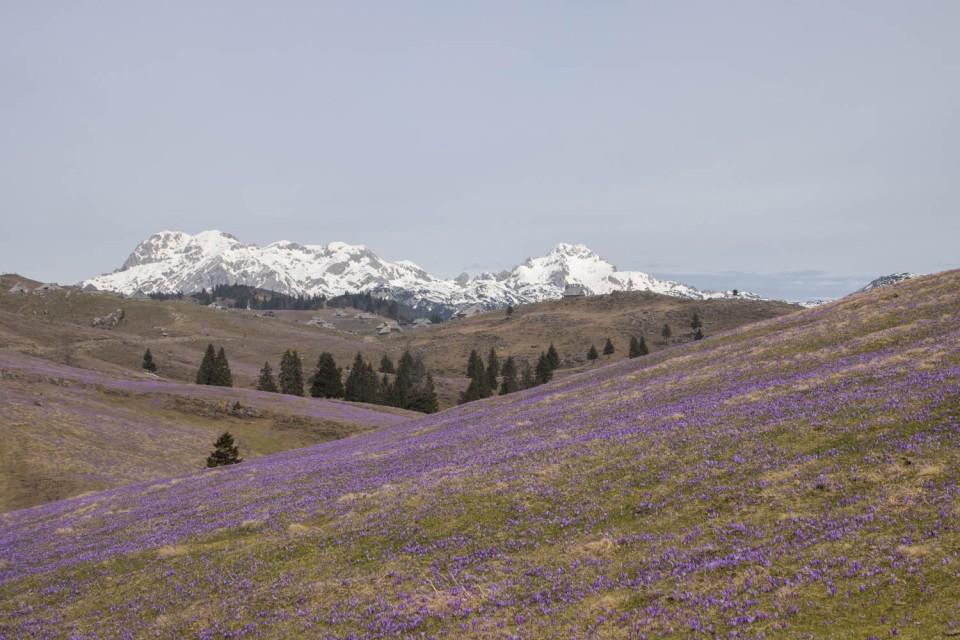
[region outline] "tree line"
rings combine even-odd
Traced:
[[[342,368],[338,366],[332,354],[328,352],[321,353],[313,372],[306,381],[311,397],[326,398],[340,398],[349,401],[384,405],[428,413],[439,411],[439,404],[432,375],[427,369],[421,356],[405,351],[396,366],[386,354],[381,360],[379,377],[371,363],[364,360],[362,354],[358,352],[345,379]],[[305,382],[303,376],[301,360],[296,351],[287,350],[281,358],[280,371],[275,381],[269,362],[265,362],[260,372],[257,390],[300,396],[305,396]]]

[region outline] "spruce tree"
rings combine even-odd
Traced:
[[[662,326],[661,334],[663,338],[670,338],[672,334],[672,332],[668,324],[666,323]]]
[[[639,350],[638,352],[640,356],[649,355],[649,350],[646,344],[644,336],[641,335],[639,342]]]
[[[422,387],[415,392],[414,404],[410,408],[414,410],[429,414],[439,412],[439,403],[435,388],[435,385],[431,374],[427,373],[424,381]]]
[[[698,314],[694,312],[692,317],[691,324],[691,328],[696,330],[701,328],[702,324]]]
[[[214,371],[214,380],[211,384],[227,387],[232,387],[232,376],[224,349],[221,345],[215,358]]]
[[[212,343],[209,343],[197,373],[196,380],[196,384],[210,385],[215,384],[214,380],[216,361],[216,353]]]
[[[508,318],[512,317],[512,316],[514,312],[514,308],[513,306],[508,304],[507,308],[506,309],[506,315]]]
[[[607,338],[603,351],[604,355],[608,356],[612,355],[615,351],[614,346],[610,338]]]
[[[704,334],[703,334],[701,329],[699,328],[698,328],[693,340],[697,341],[701,340],[704,338]]]
[[[501,370],[502,378],[499,394],[504,395],[518,391],[521,387],[517,377],[518,373],[514,359],[511,355],[505,361]]]
[[[381,373],[388,374],[392,374],[396,373],[394,364],[388,355],[384,354],[381,360],[379,371]]]
[[[486,370],[487,386],[490,390],[491,394],[496,391],[498,385],[497,380],[500,374],[500,367],[499,360],[496,353],[495,348],[491,348],[488,358],[487,366]]]
[[[206,464],[207,468],[236,464],[244,461],[239,456],[239,447],[235,445],[233,437],[229,432],[225,431],[216,441],[214,450],[207,459]]]
[[[261,369],[257,385],[257,390],[276,393],[278,389],[272,370],[268,362],[265,362],[264,367]]]
[[[529,389],[537,385],[537,380],[534,371],[529,362],[525,361],[521,370],[520,383],[521,389]]]
[[[466,370],[466,376],[469,378],[476,378],[480,372],[484,370],[484,364],[481,357],[474,348],[470,353]]]
[[[551,361],[548,355],[542,352],[538,360],[535,371],[535,383],[538,385],[543,384],[552,380],[554,367],[551,366]]]
[[[343,396],[344,390],[342,379],[342,371],[336,364],[332,354],[328,352],[324,352],[320,354],[312,379],[311,388],[310,392],[312,397],[333,398],[339,398]]]
[[[553,344],[551,343],[546,353],[547,358],[551,373],[555,370],[560,367],[560,358],[558,353]]]
[[[414,401],[415,380],[414,379],[415,374],[414,369],[415,362],[413,357],[407,349],[402,355],[398,362],[395,380],[392,386],[392,392],[390,397],[385,399],[388,404],[401,408],[409,408]],[[422,369],[422,361],[420,365]]]
[[[302,364],[296,350],[291,351],[288,348],[282,356],[280,365],[279,382],[280,392],[288,395],[303,396],[304,390],[302,370]]]
[[[148,371],[153,372],[157,371],[157,367],[153,359],[152,354],[148,347],[143,355],[142,368]]]
[[[599,354],[595,346],[591,344],[591,346],[587,353],[587,359],[592,361],[598,359]]]
[[[640,344],[638,338],[635,336],[631,336],[629,343],[628,356],[630,358],[634,358],[640,356]]]
[[[364,361],[361,353],[358,352],[344,386],[344,399],[356,402],[376,403],[378,400],[379,380],[371,364]]]

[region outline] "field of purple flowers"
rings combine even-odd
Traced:
[[[661,638],[923,638],[960,634],[960,323],[960,271],[915,280],[611,366],[507,397],[472,404],[360,436],[213,470],[0,515],[0,638]]]

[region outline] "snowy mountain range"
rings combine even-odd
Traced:
[[[760,296],[747,293],[703,291],[687,285],[658,279],[638,271],[620,271],[584,245],[558,244],[545,256],[529,259],[507,272],[482,274],[472,278],[465,273],[454,279],[436,278],[411,261],[387,262],[364,246],[334,242],[324,245],[302,245],[283,240],[264,247],[244,243],[231,234],[213,230],[192,235],[176,231],[162,231],[140,243],[118,271],[82,281],[82,286],[131,294],[139,289],[146,293],[182,291],[188,293],[221,284],[243,284],[295,295],[338,295],[350,292],[369,292],[427,310],[436,308],[461,309],[471,307],[486,309],[562,298],[568,285],[579,285],[588,294],[604,294],[616,291],[648,291],[687,298],[706,299],[738,296],[758,300]]]

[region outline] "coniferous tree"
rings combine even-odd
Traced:
[[[393,362],[387,354],[384,354],[381,360],[379,371],[381,373],[388,374],[392,374],[396,373],[395,367]]]
[[[487,385],[491,392],[491,394],[496,391],[498,385],[497,380],[500,374],[500,364],[496,353],[495,348],[491,348],[488,358],[486,371]]]
[[[482,358],[475,349],[470,352],[467,368],[467,375],[472,380],[466,391],[461,396],[461,403],[483,398],[490,397],[493,393],[487,371]]]
[[[410,408],[414,410],[430,414],[439,411],[439,403],[435,388],[435,385],[431,374],[427,373],[421,388],[415,391],[414,401]]]
[[[607,338],[603,351],[604,355],[608,356],[612,355],[615,351],[614,346],[610,338]]]
[[[691,323],[691,328],[696,330],[701,328],[702,324],[698,314],[694,311]]]
[[[599,354],[595,346],[591,344],[591,346],[587,353],[587,359],[592,361],[598,359]]]
[[[512,305],[508,305],[506,309],[506,315],[508,318],[512,317],[512,316],[514,312],[514,308]]]
[[[701,329],[699,328],[698,328],[693,340],[697,341],[701,340],[704,338],[704,334],[703,334]]]
[[[634,358],[640,356],[640,344],[638,338],[635,336],[631,336],[629,343],[628,356],[630,358]]]
[[[261,369],[257,385],[257,390],[276,393],[278,389],[272,370],[268,362],[265,362],[264,367]]]
[[[144,369],[151,372],[154,372],[158,369],[153,359],[152,354],[149,348],[147,348],[143,356],[142,367]]]
[[[239,457],[239,447],[235,445],[233,437],[229,432],[225,431],[216,441],[214,445],[215,449],[207,458],[206,465],[208,468],[236,464],[242,462],[244,459]]]
[[[227,359],[224,348],[220,347],[215,358],[214,373],[214,382],[210,383],[219,386],[232,387],[232,376]]]
[[[304,388],[302,370],[302,364],[296,350],[291,351],[288,348],[282,356],[280,365],[279,382],[280,392],[285,394],[299,396],[304,396]]]
[[[649,350],[645,341],[645,337],[641,335],[639,342],[639,349],[638,353],[640,356],[649,355]]]
[[[514,359],[511,355],[505,361],[501,369],[502,379],[499,395],[505,395],[516,392],[520,389],[520,382],[517,377],[518,373]]]
[[[342,371],[336,364],[332,354],[328,352],[324,352],[320,354],[312,379],[310,392],[312,397],[335,398],[343,397],[344,389],[342,381]]]
[[[552,371],[557,369],[560,365],[560,358],[558,353],[553,344],[551,343],[546,353],[547,358],[551,373],[552,375]]]
[[[344,386],[344,399],[356,402],[376,403],[378,400],[379,380],[371,364],[364,361],[361,353],[358,352]]]
[[[661,334],[663,338],[670,338],[672,334],[672,332],[668,324],[666,322],[661,330]]]
[[[484,370],[484,364],[481,357],[474,348],[470,353],[466,370],[466,376],[469,378],[474,378],[478,376],[480,372]]]
[[[414,371],[415,360],[407,349],[399,359],[396,374],[392,388],[390,397],[385,399],[387,404],[401,408],[409,408],[413,402],[416,382],[415,377],[422,377],[423,373],[422,360],[419,364],[420,371]]]
[[[476,400],[482,399],[484,397],[482,388],[483,384],[481,383],[479,378],[475,377],[471,378],[470,382],[466,390],[460,394],[459,400],[459,404],[462,404]]]
[[[551,361],[548,355],[542,352],[538,360],[535,371],[535,380],[537,385],[546,383],[552,380],[554,367],[551,366]]]
[[[215,384],[214,379],[216,363],[216,352],[211,342],[206,350],[197,373],[196,380],[196,384],[210,385]]]
[[[520,384],[522,389],[529,389],[537,385],[535,373],[529,362],[524,361],[521,371]]]

